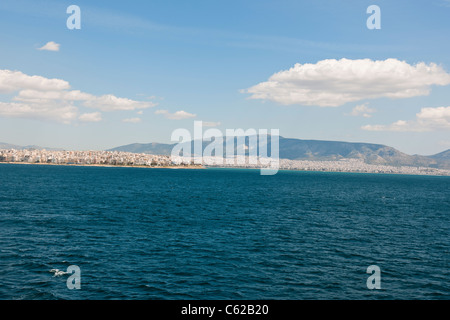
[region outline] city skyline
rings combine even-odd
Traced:
[[[32,164],[37,165],[67,165],[90,166],[105,166],[167,168],[204,168],[208,167],[231,168],[246,168],[257,169],[268,168],[268,163],[262,163],[258,159],[245,156],[234,156],[232,161],[227,163],[223,157],[204,157],[196,164],[194,160],[186,161],[179,161],[183,158],[175,159],[170,156],[116,151],[61,151],[0,149],[0,163]],[[276,167],[271,175],[275,174],[280,170],[313,171],[365,173],[402,174],[417,175],[429,175],[450,176],[450,170],[424,166],[395,165],[367,163],[362,159],[343,158],[339,160],[300,160],[278,159]]]
[[[170,143],[171,133],[178,128],[192,129],[194,121],[202,120],[205,124],[223,131],[227,128],[277,128],[281,136],[302,139],[377,143],[390,146],[408,154],[432,155],[449,149],[450,111],[450,63],[448,39],[450,3],[444,0],[411,2],[405,1],[350,1],[343,3],[320,1],[313,3],[293,1],[236,1],[218,2],[196,1],[195,5],[177,1],[158,3],[107,3],[80,1],[21,1],[3,1],[0,5],[1,48],[0,55],[0,141],[20,145],[33,145],[78,150],[103,150],[132,143]],[[367,8],[374,3],[381,8],[381,30],[371,30],[366,27]],[[66,11],[71,4],[81,8],[81,29],[69,30],[65,24],[70,15]]]

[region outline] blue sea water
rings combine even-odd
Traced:
[[[258,170],[232,169],[191,170],[25,165],[0,164],[0,299],[339,299],[450,299],[450,177],[281,171],[274,176],[261,176]],[[69,290],[66,285],[68,275],[56,276],[49,270],[56,269],[64,271],[72,264],[81,268],[81,289]],[[369,276],[366,271],[369,265],[378,265],[381,271],[381,290],[368,290],[366,283]]]

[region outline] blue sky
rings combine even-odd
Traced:
[[[44,1],[2,0],[0,4],[0,69],[15,72],[3,74],[10,79],[39,76],[40,80],[57,79],[68,86],[60,92],[77,91],[76,95],[88,95],[78,100],[51,100],[49,107],[30,100],[54,89],[43,88],[39,93],[26,91],[34,88],[20,82],[14,89],[0,91],[0,141],[22,145],[32,144],[70,149],[105,149],[129,143],[169,142],[172,131],[178,128],[192,129],[194,119],[209,122],[224,132],[228,128],[280,129],[281,136],[305,139],[336,140],[387,144],[409,154],[432,154],[450,148],[450,88],[447,82],[450,71],[450,1],[441,0],[421,1],[365,1],[361,0],[275,1],[258,0],[196,1]],[[345,88],[335,89],[332,80],[333,76],[348,77],[338,71],[345,65],[351,70],[368,67],[367,83],[352,78]],[[381,8],[381,30],[370,30],[366,27],[367,7],[374,4]],[[81,8],[81,30],[68,30],[66,8],[73,3]],[[276,81],[277,90],[272,89],[270,77],[279,72],[297,79],[291,82]],[[316,72],[323,63],[328,71],[311,81],[304,66],[309,64]],[[372,61],[380,61],[390,71],[371,77]],[[286,87],[302,93],[306,85],[307,97],[286,99]],[[435,63],[438,69],[424,72],[416,65],[421,63],[429,67]],[[58,45],[58,51],[41,50],[50,41]],[[316,95],[330,91],[328,101],[317,102]],[[413,71],[411,77],[389,77],[406,70]],[[351,92],[353,97],[337,102],[343,90]],[[118,99],[111,105],[106,102],[110,96]],[[13,106],[18,112],[9,112]]]

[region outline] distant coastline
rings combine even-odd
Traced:
[[[264,168],[256,157],[252,162],[247,156],[243,159],[236,157],[233,163],[227,164],[225,158],[219,157],[192,159],[188,162],[178,161],[167,155],[161,155],[115,151],[82,151],[30,150],[0,149],[0,163],[50,165],[79,166],[108,167],[160,168],[175,169],[203,169],[207,167],[228,168],[240,168],[259,169]],[[361,159],[347,158],[336,160],[300,160],[278,159],[276,169],[281,170],[288,170],[318,172],[378,173],[387,174],[426,175],[445,176],[450,176],[450,170],[421,166],[398,166],[368,163]]]
[[[0,161],[0,164],[11,164],[18,165],[16,164],[29,165],[54,166],[63,166],[86,167],[95,167],[118,168],[138,168],[161,169],[206,169],[206,167],[199,165],[189,165],[185,166],[181,165],[163,166],[157,166],[135,165],[122,165],[100,164],[87,164],[65,163],[41,163],[19,162],[10,162]]]
[[[57,166],[87,167],[121,168],[135,168],[158,169],[190,169],[188,170],[197,169],[242,169],[259,170],[259,167],[247,166],[214,166],[192,165],[182,165],[160,166],[130,165],[121,165],[99,164],[80,164],[58,163],[59,164],[51,163],[41,163],[19,162],[8,162],[0,161],[0,164],[25,165]],[[429,176],[433,176],[450,177],[450,171],[446,172],[402,172],[401,170],[393,171],[376,171],[352,169],[342,170],[327,170],[318,168],[304,169],[285,168],[281,167],[279,171],[315,172],[320,173],[344,173],[367,174],[377,174],[400,175]]]

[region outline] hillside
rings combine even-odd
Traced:
[[[280,137],[279,143],[280,151],[280,158],[294,160],[338,160],[344,158],[349,158],[362,159],[367,163],[376,164],[416,166],[420,166],[446,168],[450,168],[450,150],[448,150],[433,156],[409,155],[401,152],[394,148],[380,144],[362,143],[357,143],[337,141],[307,140],[296,139]],[[122,151],[140,153],[170,155],[171,151],[175,144],[162,144],[158,143],[140,144],[135,143],[111,149],[108,151]],[[209,142],[203,142],[203,148],[211,143]],[[268,143],[270,147],[270,136]]]

